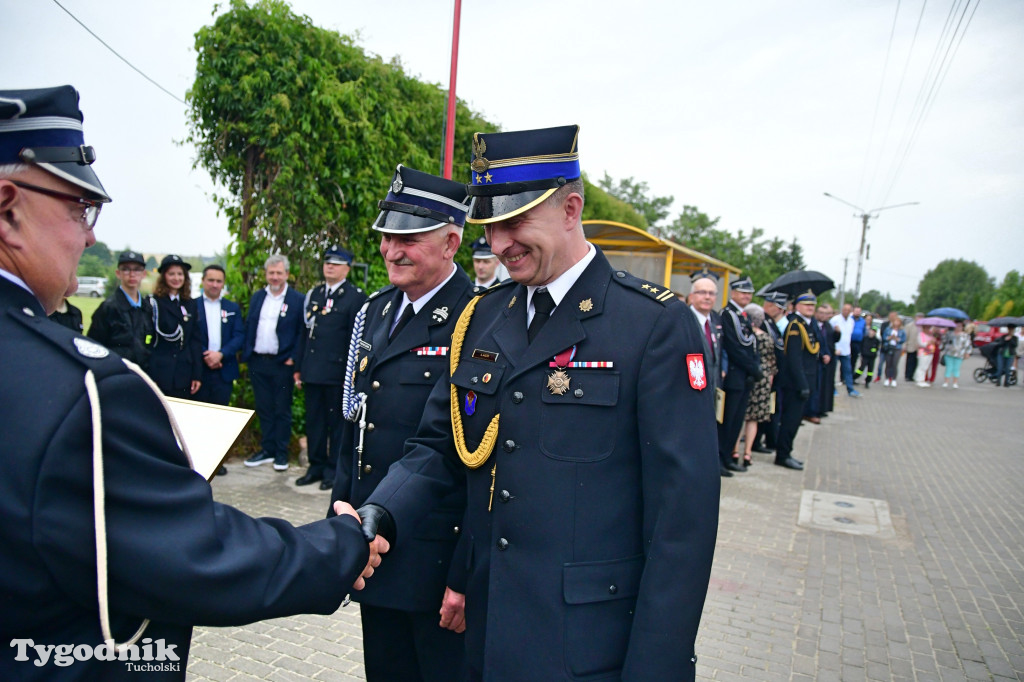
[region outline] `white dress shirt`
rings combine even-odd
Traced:
[[[588,242],[588,253],[579,261],[550,283],[544,286],[551,296],[556,308],[596,255],[596,248]],[[533,297],[536,290],[542,287],[536,286],[528,286],[528,309],[527,328],[532,321],[535,313],[533,303]]]
[[[277,355],[279,351],[279,342],[276,332],[276,328],[288,288],[286,283],[280,294],[276,296],[272,294],[269,286],[265,288],[267,293],[260,311],[254,348],[254,353],[268,355]]]
[[[221,298],[211,299],[203,294],[203,302],[208,334],[208,350],[220,352],[222,342],[221,335],[222,328],[221,311]]]
[[[414,315],[419,313],[422,308],[426,306],[434,295],[444,287],[457,272],[457,267],[453,262],[451,273],[442,282],[415,301],[411,301],[406,293],[403,292],[402,303],[393,318],[391,326],[389,330],[389,335],[392,333],[407,305],[413,305]]]

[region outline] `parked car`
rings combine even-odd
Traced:
[[[974,346],[979,348],[996,340],[1007,332],[1006,327],[993,327],[985,322],[981,321],[975,321],[975,333],[973,343]]]
[[[100,277],[95,277],[81,276],[77,278],[78,280],[78,286],[77,295],[84,296],[89,296],[95,298],[101,298],[106,296],[106,278]]]

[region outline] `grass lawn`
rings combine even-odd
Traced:
[[[87,333],[90,325],[92,315],[104,299],[102,298],[97,298],[78,296],[72,296],[69,300],[71,303],[82,311],[83,319],[83,333]]]

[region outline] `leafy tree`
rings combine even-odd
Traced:
[[[281,0],[261,0],[249,7],[241,0],[232,0],[229,10],[196,34],[197,76],[189,94],[190,140],[197,149],[196,165],[205,168],[224,189],[215,197],[234,238],[229,255],[229,282],[235,295],[246,303],[253,287],[262,284],[262,265],[267,253],[287,253],[302,287],[318,279],[321,251],[331,242],[344,243],[360,262],[374,263],[379,239],[370,227],[378,214],[377,201],[383,197],[397,163],[436,173],[443,140],[440,132],[446,92],[439,85],[422,83],[406,75],[398,61],[387,62],[365,53],[351,38],[314,26],[308,17],[295,15]],[[459,101],[456,114],[456,158],[470,160],[472,132],[497,130]],[[455,180],[469,181],[468,164],[456,164]]]
[[[913,312],[903,301],[895,300],[887,293],[883,294],[873,289],[861,294],[859,303],[864,311],[869,311],[881,317],[887,316],[890,311],[894,310],[901,313],[908,313]],[[847,300],[852,300],[852,292],[847,292]]]
[[[649,188],[646,181],[636,182],[632,177],[616,181],[606,172],[598,183],[599,187],[613,197],[631,206],[644,217],[647,230],[658,236],[662,236],[659,223],[669,215],[671,205],[674,201],[674,196],[660,197],[649,196]]]
[[[918,286],[916,305],[918,310],[925,312],[934,308],[948,306],[960,308],[973,317],[979,316],[983,311],[986,301],[990,300],[993,293],[994,285],[984,268],[972,261],[948,259],[941,262],[933,269],[926,272]]]
[[[1002,315],[1024,315],[1024,279],[1018,271],[1012,270],[1005,275],[1003,280],[983,309],[982,320]]]
[[[87,249],[82,255],[78,265],[77,272],[77,276],[107,277],[113,273],[113,266],[105,264],[100,256],[94,253],[89,253]]]

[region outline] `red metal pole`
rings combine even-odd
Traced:
[[[461,0],[454,0],[454,13],[452,43],[452,50],[449,89],[448,96],[444,162],[444,178],[451,179],[452,177],[456,112],[456,86],[461,4]]]

